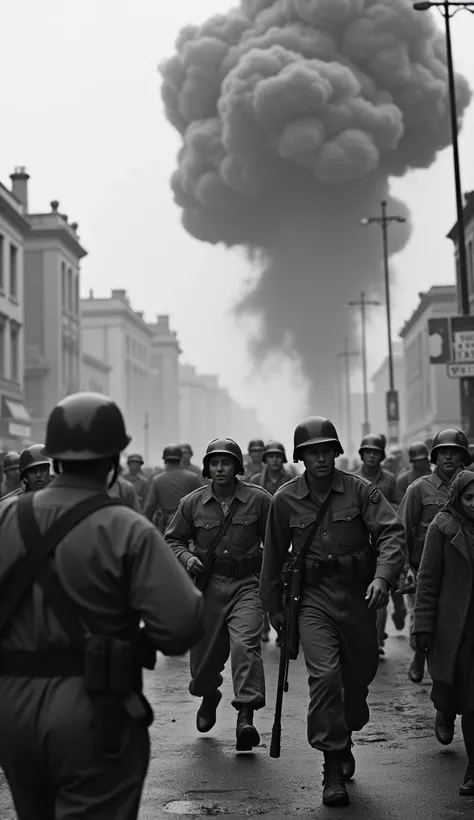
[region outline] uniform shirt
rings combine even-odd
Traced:
[[[140,508],[143,509],[147,498],[150,486],[148,479],[141,473],[135,476],[133,476],[128,472],[124,474],[123,478],[131,484],[132,484],[139,502]]]
[[[11,496],[13,492],[14,493],[18,494],[18,491],[22,491],[23,485],[21,484],[14,489],[4,480],[0,486],[0,500],[7,496]]]
[[[375,577],[385,579],[393,588],[404,565],[405,541],[403,526],[398,516],[380,491],[362,477],[340,471],[335,468],[330,491],[331,500],[312,543],[305,553],[309,559],[336,557],[356,552],[371,544],[377,550],[377,561]],[[268,519],[264,548],[264,555],[260,586],[260,594],[264,610],[273,613],[281,610],[282,592],[280,574],[291,544],[296,551],[300,551],[307,537],[307,528],[315,521],[322,502],[311,496],[305,473],[282,486],[273,497]]]
[[[22,485],[21,487],[8,493],[0,499],[1,502],[10,498],[17,497],[25,493],[25,487]]]
[[[265,467],[261,472],[254,475],[250,478],[250,482],[262,487],[265,489],[272,495],[284,484],[291,480],[291,476],[287,473],[283,467],[279,473],[276,482],[273,482],[270,478],[268,467]]]
[[[396,489],[396,479],[395,475],[386,469],[380,468],[375,476],[369,475],[365,468],[365,464],[362,464],[359,469],[354,472],[354,475],[361,476],[371,483],[378,487],[385,497],[391,504],[397,506],[400,502],[401,498],[398,497]]]
[[[79,611],[83,613],[91,632],[113,636],[118,638],[132,634],[143,619],[149,637],[157,650],[169,655],[182,654],[202,636],[202,598],[157,531],[142,515],[123,505],[98,510],[74,528],[57,547],[54,562],[61,584]],[[1,644],[3,649],[34,651],[68,648],[68,638],[44,599],[42,590],[36,582],[2,635]],[[34,493],[34,509],[40,531],[44,532],[68,509],[88,497],[104,492],[104,485],[76,476],[61,474],[46,488]],[[25,553],[18,528],[16,511],[17,499],[12,499],[0,505],[0,526],[2,534],[2,547],[0,551],[0,584],[11,566]]]
[[[180,468],[180,469],[166,470],[153,478],[144,511],[145,514],[151,521],[158,511],[162,513],[166,520],[173,516],[179,505],[182,498],[197,488],[202,486],[200,481],[195,473]]]
[[[211,483],[192,493],[182,500],[175,516],[166,530],[165,539],[177,557],[185,565],[191,556],[205,557],[216,536],[216,532],[221,525],[225,514],[221,504],[215,495]],[[271,497],[263,488],[237,480],[235,493],[236,505],[230,526],[213,553],[218,559],[236,558],[258,552],[265,537],[265,530]],[[189,552],[188,545],[192,539],[195,548],[193,553]]]
[[[396,490],[398,498],[402,500],[409,486],[419,478],[425,475],[431,475],[432,470],[429,466],[424,473],[417,472],[411,467],[400,474],[396,480]]]
[[[121,476],[118,476],[116,480],[108,492],[111,497],[118,498],[125,504],[137,512],[141,512],[141,509],[136,492],[132,484]]]
[[[182,468],[183,469],[189,472],[193,472],[194,473],[199,477],[201,485],[203,483],[202,470],[196,465],[192,463],[189,463],[188,465]]]
[[[417,570],[420,562],[426,535],[429,525],[447,500],[449,495],[450,484],[444,483],[436,468],[431,474],[418,479],[409,486],[403,498],[399,508],[399,514],[405,528],[407,541],[407,549],[406,560],[408,565]]]
[[[255,465],[250,459],[244,463],[244,473],[242,477],[242,481],[250,481],[252,476],[263,470],[265,466],[263,462],[260,463],[260,465]]]

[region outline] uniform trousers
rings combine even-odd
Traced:
[[[149,731],[124,714],[123,742],[120,753],[112,758],[106,758],[98,747],[94,730],[94,711],[81,678],[27,679],[0,676],[0,763],[10,788],[18,820],[137,820],[142,789],[149,763]]]
[[[265,678],[261,652],[262,612],[259,594],[259,576],[255,574],[243,579],[235,579],[212,575],[204,592],[204,614],[205,634],[199,643],[190,650],[191,681],[189,690],[192,695],[201,697],[214,694],[223,682],[222,672],[230,654],[234,696],[232,704],[237,710],[244,705],[258,710],[265,705]]]
[[[307,723],[308,741],[311,746],[323,752],[341,751],[349,745],[351,732],[361,730],[369,721],[369,709],[367,704],[368,688],[376,674],[379,660],[375,609],[369,609],[365,600],[367,584],[355,583],[351,587],[333,579],[324,579],[318,588],[305,587],[301,605],[299,623],[301,644],[307,668],[310,697]]]

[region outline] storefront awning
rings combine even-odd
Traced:
[[[25,406],[19,401],[2,396],[1,413],[1,428],[2,436],[9,436],[13,438],[24,440],[31,438],[31,427],[32,421],[29,413]]]

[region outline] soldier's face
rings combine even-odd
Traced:
[[[20,479],[20,472],[19,467],[14,467],[5,471],[5,475],[8,479],[10,481],[13,483],[18,483]]]
[[[463,456],[461,451],[455,447],[440,447],[437,453],[437,457],[436,464],[439,470],[448,477],[451,477],[458,470],[462,463]]]
[[[209,462],[209,470],[212,481],[214,481],[220,485],[230,483],[235,478],[237,470],[236,462],[230,457],[217,455],[212,457]]]
[[[42,489],[49,483],[50,477],[50,470],[49,465],[34,465],[28,469],[24,477],[29,490],[32,492]]]
[[[430,464],[430,462],[428,458],[422,458],[424,459],[419,459],[413,462],[413,467],[415,471],[422,473],[426,472],[429,468]]]
[[[379,450],[373,449],[367,449],[362,451],[362,461],[367,467],[372,468],[378,467],[381,463],[383,455]]]
[[[183,448],[182,446],[182,463],[185,464],[189,464],[191,459],[191,451],[187,448]]]
[[[333,447],[329,444],[322,444],[320,445],[312,445],[304,449],[303,454],[303,461],[306,469],[311,476],[317,479],[321,480],[325,479],[331,475],[334,469],[336,453]]]
[[[249,453],[250,457],[253,463],[258,464],[256,463],[261,463],[262,458],[263,454],[263,449],[259,448],[254,448],[249,451]]]
[[[141,463],[137,461],[132,461],[128,463],[129,471],[132,476],[137,476],[140,471],[141,467]]]
[[[283,456],[279,454],[275,453],[269,453],[266,458],[266,464],[270,469],[275,471],[280,470],[283,466]]]
[[[469,517],[474,519],[474,482],[471,482],[465,489],[461,496],[461,503],[463,508],[465,512]]]

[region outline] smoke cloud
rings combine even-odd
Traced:
[[[329,414],[333,408],[333,379],[344,336],[353,331],[345,304],[364,289],[381,292],[382,263],[380,230],[360,227],[360,218],[380,214],[380,201],[387,198],[390,212],[408,217],[406,206],[390,197],[389,180],[413,169],[430,167],[439,151],[450,143],[449,102],[445,42],[431,15],[414,11],[411,0],[241,0],[238,8],[181,31],[174,56],[161,66],[162,94],[168,119],[181,135],[182,143],[171,185],[187,231],[201,241],[244,247],[261,271],[257,286],[241,302],[238,310],[261,316],[261,335],[251,343],[253,352],[259,362],[272,352],[284,350],[299,359],[312,391],[311,410]],[[407,243],[409,223],[390,230],[390,252],[397,252]],[[472,96],[466,80],[457,76],[457,99],[460,119]]]

